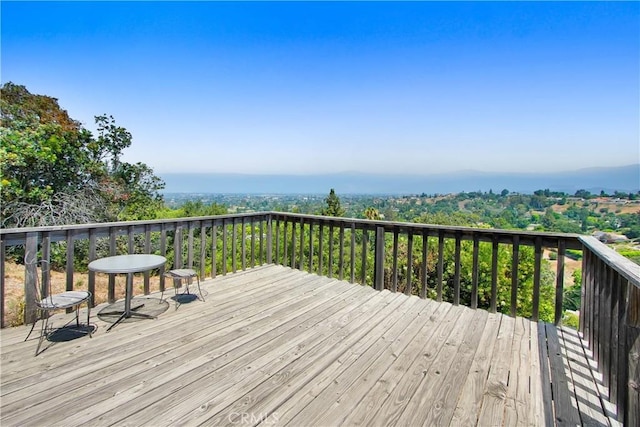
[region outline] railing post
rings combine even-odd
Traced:
[[[35,288],[37,271],[38,249],[38,235],[37,231],[32,233],[27,233],[25,245],[25,281],[24,285],[25,299],[24,324],[29,324],[35,322],[36,318],[36,308],[35,303],[36,297]]]
[[[96,248],[96,233],[94,228],[89,230],[89,243],[88,262],[94,261],[97,257]],[[95,306],[95,295],[96,275],[95,271],[90,270],[88,273],[88,290],[91,294],[90,302],[90,306],[93,307]]]
[[[380,291],[384,289],[384,258],[385,234],[384,227],[380,226],[376,226],[375,251],[375,278],[374,276],[375,289]]]
[[[559,325],[562,319],[563,308],[564,280],[564,261],[566,250],[566,244],[564,240],[560,240],[558,243],[558,251],[557,260],[556,279],[555,302],[555,307],[554,324]]]

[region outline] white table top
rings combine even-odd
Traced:
[[[101,258],[90,262],[88,266],[89,270],[98,272],[109,273],[129,273],[142,272],[163,266],[167,261],[165,257],[157,255],[145,254],[129,254],[127,255],[120,255]]]

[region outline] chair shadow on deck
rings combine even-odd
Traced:
[[[175,295],[170,297],[169,299],[173,300],[175,304],[175,308],[178,309],[179,306],[183,304],[189,304],[197,300],[203,301],[207,294],[206,290],[199,293],[179,293]]]
[[[76,325],[68,324],[54,329],[46,335],[47,336],[42,340],[49,343],[40,347],[36,356],[44,352],[55,344],[63,342],[68,342],[89,336],[89,337],[97,331],[98,326],[94,324],[84,324]],[[37,336],[33,339],[39,339]]]

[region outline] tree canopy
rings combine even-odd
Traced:
[[[332,187],[329,194],[325,200],[326,206],[321,210],[321,215],[326,216],[330,216],[341,217],[345,215],[345,209],[341,208],[340,198],[336,195],[335,191]]]
[[[159,192],[165,185],[154,173],[152,169],[143,163],[129,164],[120,160],[122,151],[131,145],[132,136],[125,128],[118,126],[112,116],[103,115],[95,117],[98,133],[97,138],[59,106],[57,98],[29,93],[26,87],[9,82],[0,87],[0,194],[2,199],[1,216],[3,227],[14,227],[81,223],[154,218],[156,209],[162,205],[162,198]]]

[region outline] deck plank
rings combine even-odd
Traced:
[[[502,425],[509,382],[509,370],[515,326],[515,319],[507,316],[503,315],[498,336],[496,340],[486,387],[478,420],[478,425],[482,426],[487,425],[493,426]]]
[[[478,344],[478,348],[465,381],[453,415],[451,424],[459,426],[476,426],[488,375],[493,350],[498,333],[501,319],[501,315],[495,314],[488,314],[488,318],[486,322],[484,330]]]
[[[605,415],[588,355],[576,333],[523,319],[392,293],[274,265],[267,265],[202,281],[207,300],[171,306],[156,319],[122,323],[106,334],[108,324],[97,318],[98,309],[92,310],[92,322],[99,326],[93,337],[56,343],[34,358],[35,339],[23,342],[27,327],[0,330],[0,408],[3,426],[35,425],[96,426],[230,425],[437,425],[562,425],[568,418],[555,419],[553,412],[546,419],[544,413],[569,401],[586,425],[619,425]],[[153,294],[144,303],[158,302],[159,294]],[[63,321],[71,317],[62,313],[55,319]]]

